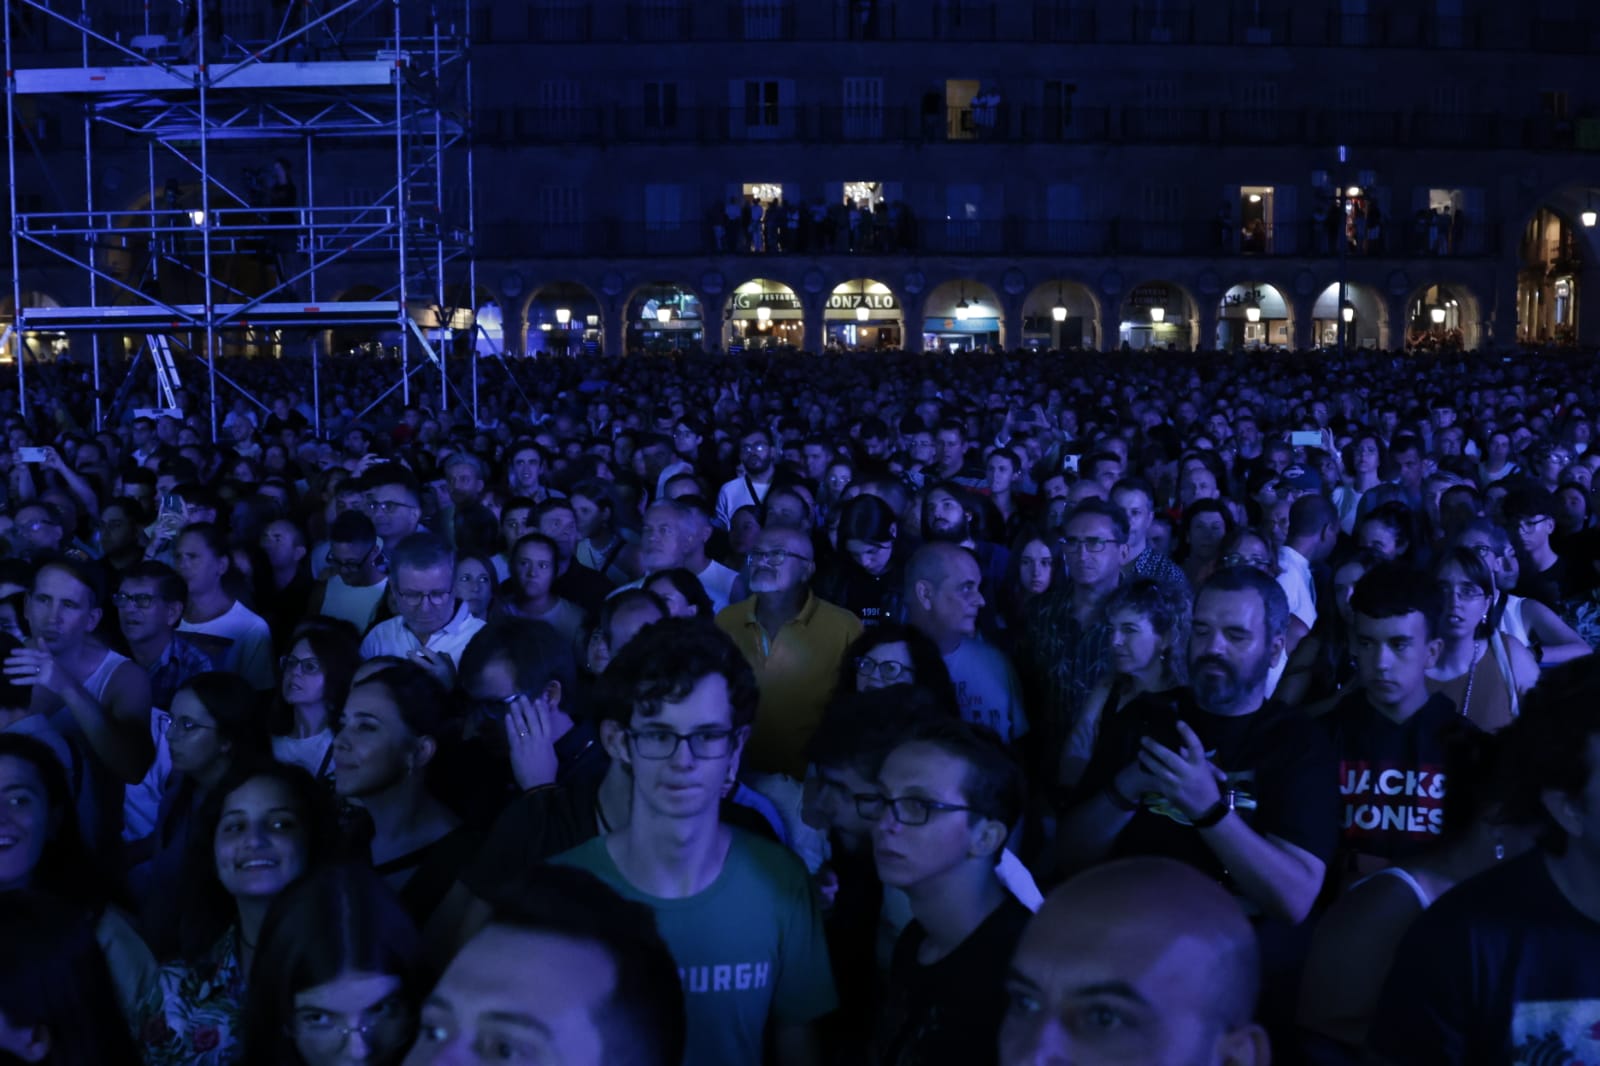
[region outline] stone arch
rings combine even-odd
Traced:
[[[1172,347],[1182,350],[1194,350],[1199,342],[1200,305],[1187,286],[1165,279],[1149,279],[1130,286],[1120,300],[1119,335],[1106,341],[1106,349],[1118,348],[1125,341],[1131,348]]]
[[[1101,336],[1102,302],[1090,286],[1079,280],[1057,276],[1037,284],[1023,297],[1021,310],[1022,332],[1020,347],[1045,347],[1051,350],[1079,348],[1098,350],[1105,346]]]

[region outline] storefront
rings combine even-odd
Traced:
[[[1084,285],[1066,280],[1044,282],[1030,292],[1023,304],[1022,347],[1037,350],[1099,349],[1098,310],[1093,297]]]
[[[804,346],[803,303],[795,292],[783,284],[763,279],[756,279],[738,287],[729,301],[725,342],[730,353],[751,349]]]
[[[930,292],[927,300],[923,328],[923,347],[928,352],[958,352],[1000,347],[1002,343],[1000,302],[994,291],[987,286],[973,281],[946,282]]]
[[[1237,350],[1288,349],[1292,343],[1292,322],[1287,302],[1275,287],[1262,283],[1246,283],[1231,287],[1224,295],[1219,306],[1217,345],[1220,350]]]
[[[585,286],[574,283],[557,283],[540,288],[533,293],[525,310],[527,326],[526,354],[530,356],[596,354],[601,350],[601,309],[598,300]]]
[[[1133,349],[1189,350],[1192,346],[1194,310],[1192,302],[1181,287],[1166,282],[1152,282],[1135,286],[1121,306],[1118,343]]]
[[[900,302],[885,284],[868,279],[858,279],[841,284],[829,296],[824,312],[827,348],[854,350],[897,349],[903,347],[903,315]]]
[[[1407,348],[1447,348],[1458,349],[1467,347],[1467,326],[1473,320],[1467,312],[1468,295],[1445,286],[1431,286],[1418,292],[1409,303]]]
[[[630,298],[628,314],[628,350],[679,351],[701,348],[704,343],[703,315],[699,298],[692,291],[671,285],[658,285],[641,288]]]
[[[1335,283],[1327,287],[1317,298],[1313,306],[1313,343],[1316,347],[1338,349],[1341,322],[1344,327],[1346,348],[1377,348],[1380,343],[1381,320],[1383,309],[1378,294],[1368,287],[1346,284],[1342,308],[1339,299],[1339,285]]]

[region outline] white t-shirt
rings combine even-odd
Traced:
[[[274,736],[271,741],[274,758],[280,763],[302,767],[314,776],[326,776],[331,766],[328,757],[335,737],[329,728],[305,738]]]
[[[356,627],[358,633],[365,633],[372,623],[387,588],[387,577],[381,579],[372,586],[353,586],[343,581],[342,576],[336,573],[328,579],[325,589],[321,613],[327,616],[348,621]]]
[[[696,574],[712,602],[714,614],[729,605],[738,572],[712,559],[705,569]]]
[[[258,691],[267,691],[276,687],[276,683],[270,629],[266,621],[236,600],[229,609],[217,618],[201,623],[181,622],[178,631],[207,638],[196,643],[214,652],[213,659],[219,663],[221,669],[236,672]]]
[[[1277,580],[1288,601],[1289,614],[1303,623],[1309,631],[1314,626],[1318,615],[1314,600],[1314,594],[1309,561],[1295,549],[1286,545],[1279,549],[1278,561],[1280,570]]]
[[[961,716],[967,722],[992,728],[1007,744],[1015,741],[1029,730],[1023,709],[1018,678],[1010,662],[1002,652],[978,638],[965,639],[955,651],[943,657],[955,687]]]
[[[369,632],[359,648],[363,660],[386,655],[404,657],[423,648],[423,643],[407,626],[404,618],[398,615],[380,623]],[[445,653],[457,666],[464,648],[484,625],[484,621],[473,617],[465,603],[461,603],[452,619],[444,626],[430,635],[426,643],[427,650]]]
[[[765,481],[750,479],[749,486],[745,477],[734,478],[725,483],[719,490],[714,521],[719,528],[728,529],[731,519],[731,515],[741,507],[749,505],[759,505],[764,499],[771,485],[770,473]],[[753,485],[757,495],[752,495],[751,485]]]

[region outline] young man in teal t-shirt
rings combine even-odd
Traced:
[[[816,1066],[820,1063],[812,1024],[837,1006],[819,906],[805,866],[786,849],[721,823],[718,808],[723,791],[734,779],[756,707],[757,689],[751,668],[728,636],[700,621],[668,619],[644,628],[608,667],[598,692],[602,741],[613,758],[629,769],[633,781],[629,822],[555,859],[591,871],[626,897],[649,904],[679,967],[687,1004],[688,1046],[685,1062],[694,1066],[744,1066],[763,1062],[769,1031],[778,1066]]]

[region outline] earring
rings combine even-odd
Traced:
[[[1495,839],[1493,853],[1495,862],[1500,862],[1504,860],[1506,853],[1506,849],[1502,837],[1497,833]]]

